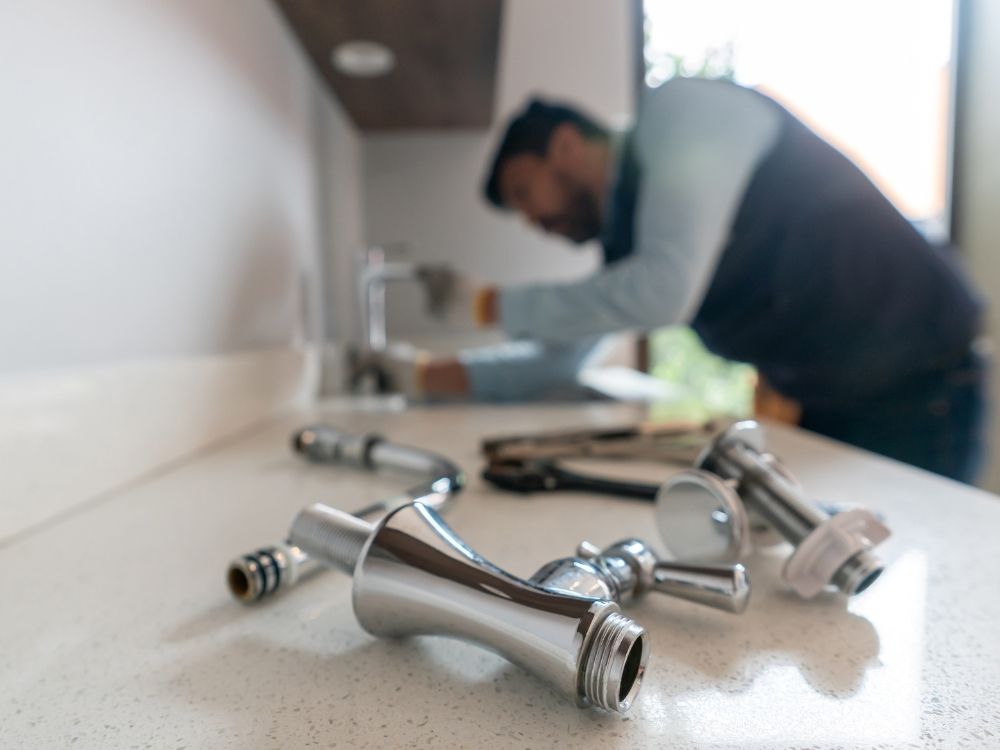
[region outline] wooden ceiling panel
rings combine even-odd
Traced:
[[[291,24],[318,69],[358,127],[366,131],[425,129],[476,129],[488,127],[492,121],[502,0],[274,0]],[[396,56],[396,66],[389,74],[374,78],[355,78],[339,74],[330,63],[333,47],[350,40],[374,41],[389,47]]]

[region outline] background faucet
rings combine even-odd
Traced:
[[[351,389],[356,392],[383,393],[391,390],[391,381],[380,368],[377,355],[384,354],[390,349],[387,328],[386,288],[389,281],[413,281],[420,286],[426,298],[428,309],[432,310],[445,293],[440,282],[442,275],[447,278],[454,275],[447,264],[419,263],[408,260],[388,260],[389,255],[396,249],[405,252],[405,245],[391,246],[371,246],[357,257],[356,266],[357,297],[360,308],[361,339],[359,348],[349,353],[351,372]]]
[[[370,246],[359,256],[356,277],[362,329],[362,348],[365,353],[385,351],[388,345],[386,302],[386,286],[388,281],[420,281],[420,265],[411,261],[399,260],[390,261],[386,258],[392,247],[378,246]]]

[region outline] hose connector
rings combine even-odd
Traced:
[[[227,584],[234,597],[243,603],[253,603],[276,592],[280,588],[286,588],[294,585],[302,578],[317,570],[319,565],[298,547],[286,542],[280,542],[237,558],[231,562],[227,574]]]

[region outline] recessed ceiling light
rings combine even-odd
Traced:
[[[386,74],[395,67],[395,56],[389,48],[381,44],[369,41],[356,40],[343,43],[334,48],[331,56],[332,62],[337,71],[345,75],[357,77],[374,77]]]

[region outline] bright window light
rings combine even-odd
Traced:
[[[947,226],[954,0],[645,0],[647,84],[657,86],[676,74],[726,77],[761,90],[777,99],[859,164],[908,217],[939,233]]]

